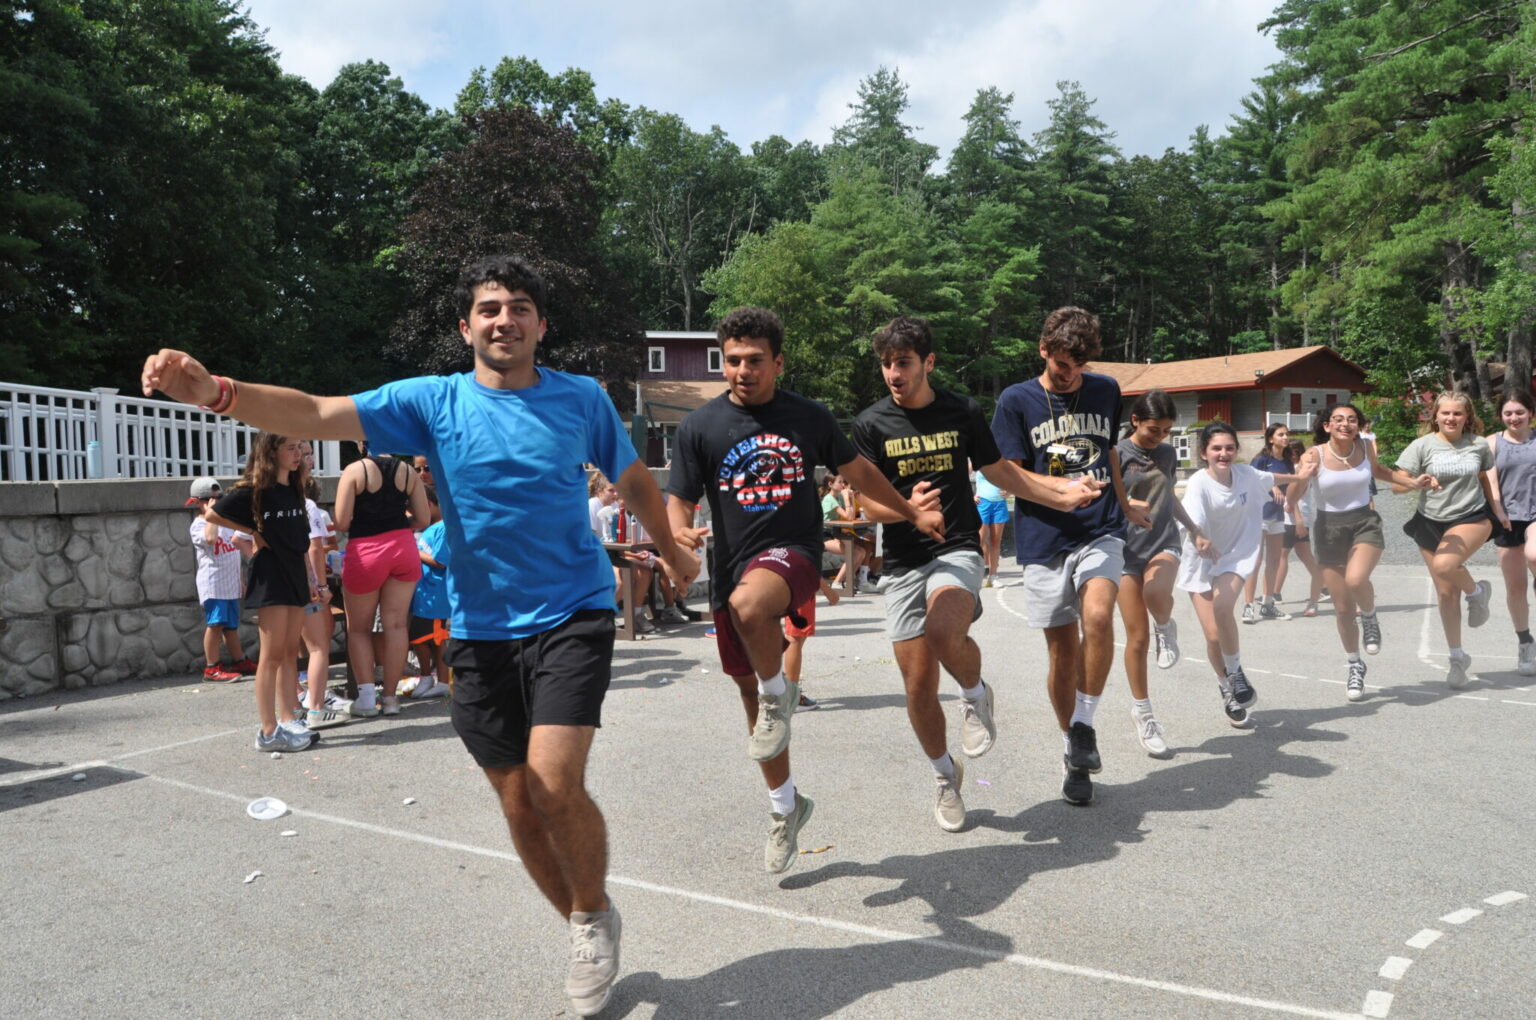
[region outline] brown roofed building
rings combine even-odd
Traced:
[[[715,332],[646,331],[646,358],[636,385],[637,409],[651,422],[645,460],[648,466],[662,466],[670,460],[677,425],[685,414],[725,391],[726,385],[722,373],[721,352]]]
[[[1178,412],[1175,425],[1183,427],[1218,418],[1233,425],[1240,432],[1262,432],[1270,422],[1283,421],[1291,430],[1310,430],[1316,413],[1330,404],[1373,389],[1365,381],[1365,370],[1323,345],[1154,364],[1107,362],[1089,362],[1087,370],[1115,377],[1126,398],[1159,388],[1173,396]]]

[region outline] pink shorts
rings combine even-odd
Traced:
[[[386,580],[419,581],[422,575],[420,557],[413,532],[407,529],[399,529],[376,535],[350,539],[345,550],[343,564],[343,588],[354,594],[369,594],[382,588]]]
[[[789,622],[796,627],[811,626],[802,614],[805,602],[813,602],[819,590],[819,575],[815,566],[803,554],[778,546],[760,553],[750,561],[742,571],[743,578],[754,569],[767,569],[781,576],[789,586],[791,595],[788,612]],[[714,611],[717,646],[723,670],[732,677],[755,675],[748,656],[731,620],[729,609]]]

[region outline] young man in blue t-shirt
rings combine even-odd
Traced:
[[[629,508],[653,537],[665,569],[684,589],[698,572],[698,558],[675,543],[658,488],[636,453],[608,396],[594,380],[537,367],[535,351],[547,328],[544,281],[520,258],[490,257],[466,268],[456,291],[460,333],[475,355],[472,373],[402,380],[352,397],[323,397],[215,376],[184,352],[165,349],[146,359],[142,386],[264,428],[321,439],[366,439],[381,448],[428,457],[434,466],[452,561],[448,579],[451,640],[446,658],[456,675],[452,711],[454,726],[498,795],[517,851],[532,879],[571,926],[572,956],[565,991],[577,1015],[593,1015],[606,1004],[618,971],[620,918],[605,890],[607,843],[604,819],[584,788],[585,765],[610,677],[614,634],[612,589],[607,557],[587,524],[584,463],[593,463],[617,484]]]
[[[1038,348],[1045,365],[1040,377],[1010,386],[1000,397],[991,426],[1002,454],[1029,471],[1059,477],[1088,477],[1115,488],[1115,499],[1102,499],[1071,510],[1059,510],[1024,500],[1015,501],[1016,557],[1023,567],[1028,624],[1044,630],[1049,654],[1049,694],[1065,740],[1063,798],[1073,805],[1086,805],[1094,797],[1090,775],[1102,769],[1092,720],[1113,660],[1113,617],[1123,560],[1123,533],[1128,515],[1139,527],[1148,524],[1144,506],[1126,501],[1114,449],[1121,410],[1119,384],[1109,376],[1085,372],[1082,367],[1100,352],[1099,319],[1081,308],[1063,307],[1047,316]]]

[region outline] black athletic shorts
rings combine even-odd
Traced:
[[[1522,548],[1525,544],[1527,528],[1531,522],[1527,521],[1511,520],[1509,529],[1505,529],[1495,517],[1493,525],[1493,543],[1499,548]]]
[[[1479,522],[1487,520],[1497,527],[1491,511],[1485,503],[1481,508],[1460,518],[1448,521],[1432,520],[1417,511],[1401,529],[1423,550],[1432,553],[1436,551],[1446,531],[1453,526]]]
[[[601,707],[610,682],[615,630],[613,612],[605,609],[583,609],[549,630],[521,639],[499,641],[450,639],[444,658],[455,674],[451,714],[456,732],[481,768],[502,768],[526,764],[530,729],[539,725],[600,726]]]

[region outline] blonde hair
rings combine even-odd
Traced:
[[[589,497],[596,496],[609,484],[609,480],[600,472],[594,472],[589,479],[588,491]]]
[[[1443,391],[1437,395],[1431,408],[1430,419],[1422,434],[1439,433],[1437,414],[1441,403],[1448,401],[1460,403],[1468,418],[1463,434],[1482,434],[1485,428],[1477,413],[1474,403],[1469,395],[1460,391]]]

